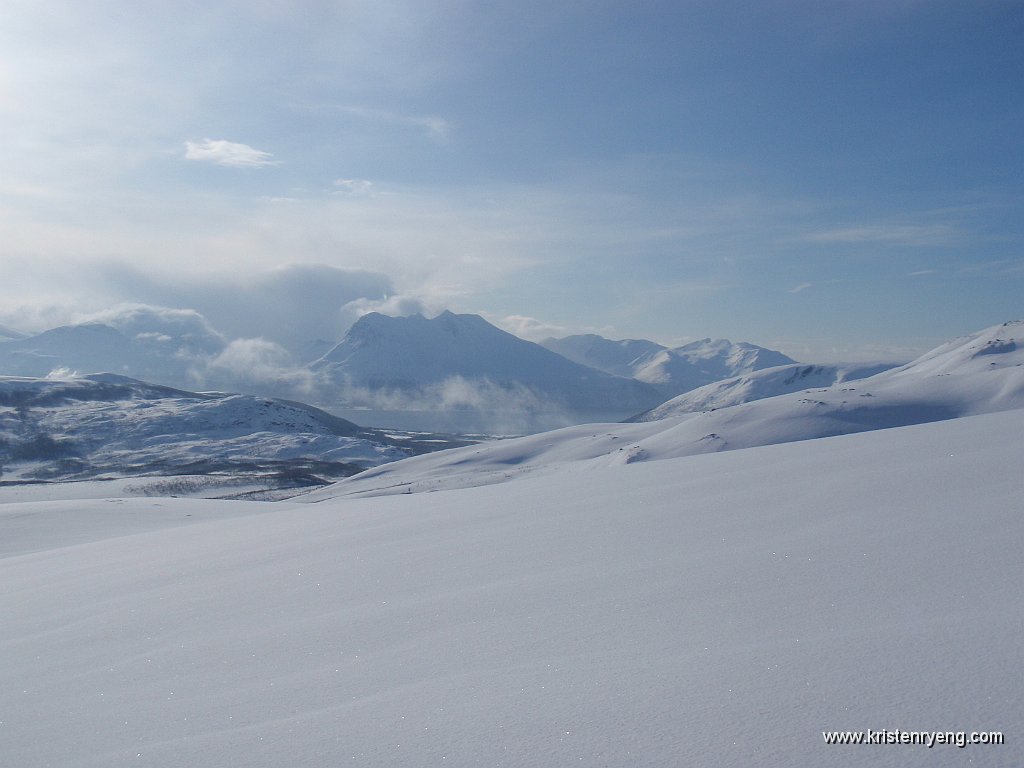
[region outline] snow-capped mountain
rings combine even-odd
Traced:
[[[630,421],[652,421],[682,414],[716,409],[815,387],[829,387],[833,385],[865,378],[895,367],[891,364],[874,364],[826,365],[792,364],[763,369],[739,376],[732,377],[700,387],[680,395],[653,409],[631,419]]]
[[[55,371],[84,374],[110,372],[177,386],[190,386],[203,383],[199,380],[201,368],[226,347],[226,341],[195,314],[181,311],[175,323],[141,314],[122,316],[116,326],[104,323],[92,322],[58,327],[33,336],[0,342],[0,373],[11,376],[44,377]]]
[[[379,467],[320,491],[320,495],[385,494],[504,482],[538,471],[548,472],[567,463],[579,463],[598,471],[613,465],[709,453],[820,438],[1024,408],[1024,321],[1003,324],[949,342],[906,365],[863,379],[771,397],[709,411],[682,414],[648,422],[613,425],[581,425],[543,434],[420,457]]]
[[[429,441],[425,436],[395,436],[362,427],[301,403],[242,395],[182,391],[109,374],[62,380],[0,377],[0,466],[5,480],[27,481],[125,477],[203,475],[215,477],[192,483],[224,493],[258,479],[267,488],[320,484],[370,467],[450,444]]]
[[[349,402],[390,402],[454,408],[465,407],[485,409],[515,406],[525,411],[627,411],[636,403],[655,404],[663,399],[652,386],[574,363],[555,353],[499,329],[477,315],[457,315],[447,311],[430,320],[420,315],[392,317],[370,312],[353,325],[341,342],[310,367],[333,382]]]
[[[640,339],[611,340],[596,334],[582,334],[558,338],[550,337],[539,342],[540,345],[574,362],[619,376],[630,378],[635,377],[637,361],[645,360],[668,348],[656,342]]]
[[[588,334],[555,339],[550,337],[540,344],[578,363],[621,376],[627,376],[655,386],[666,397],[672,397],[712,382],[766,368],[795,363],[792,359],[779,352],[744,342],[734,343],[724,339],[703,339],[680,347],[670,348],[645,340],[612,341],[596,335]]]

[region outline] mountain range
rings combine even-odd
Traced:
[[[733,343],[728,340],[707,338],[672,349],[647,340],[630,340],[614,341],[593,334],[544,339],[540,345],[578,363],[620,376],[632,378],[652,385],[666,398],[727,378],[767,368],[796,363],[791,358],[779,352],[743,342]]]
[[[132,306],[108,314],[103,320],[62,326],[29,337],[6,329],[0,339],[0,374],[25,377],[70,376],[108,372],[187,390],[221,389],[307,401],[366,424],[449,431],[533,432],[574,423],[620,420],[655,407],[677,393],[723,378],[793,361],[780,353],[749,344],[708,339],[672,349],[644,340],[611,341],[597,336],[580,336],[534,344],[499,329],[477,315],[443,313],[429,320],[421,315],[394,317],[371,313],[361,316],[335,346],[315,339],[295,355],[263,339],[227,339],[193,311]],[[321,356],[305,366],[297,361],[315,350]]]
[[[950,343],[906,366],[859,380],[645,423],[593,425],[406,459],[297,498],[269,503],[183,498],[45,498],[0,504],[0,709],[4,765],[73,768],[216,766],[638,766],[889,766],[1018,765],[1021,750],[1012,725],[1024,720],[1019,671],[1024,604],[1021,599],[1024,325],[999,326]],[[882,744],[887,735],[945,737],[939,743]],[[829,735],[861,738],[870,727],[874,743],[830,743]],[[66,483],[72,495],[88,484]]]
[[[660,417],[629,424],[590,424],[419,457],[394,464],[383,465],[324,489],[319,497],[403,493],[505,482],[570,464],[585,470],[601,471],[612,466],[823,438],[1024,408],[1024,320],[995,326],[951,341],[905,365],[862,378],[692,413],[684,395],[681,410],[665,406]]]

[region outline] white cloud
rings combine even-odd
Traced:
[[[178,309],[133,303],[118,304],[108,309],[75,317],[76,323],[99,323],[113,327],[127,336],[152,341],[177,341],[192,354],[211,354],[219,351],[225,343],[224,337],[213,328],[202,314],[192,309]]]
[[[379,273],[352,269],[343,269],[323,264],[292,264],[268,270],[226,271],[201,275],[160,275],[119,264],[105,265],[97,274],[108,292],[115,293],[123,300],[194,308],[230,338],[262,338],[280,345],[303,360],[310,351],[310,345],[319,339],[330,342],[338,341],[350,323],[358,318],[344,307],[359,299],[372,303],[385,300],[394,292],[389,278]]]
[[[354,197],[366,197],[372,195],[373,182],[363,179],[336,179],[334,185],[336,194]]]
[[[307,397],[316,393],[316,376],[308,370],[297,366],[294,359],[287,350],[275,343],[261,338],[245,338],[232,340],[218,355],[208,361],[204,376],[208,384],[245,391],[254,390],[292,397]]]
[[[186,152],[184,157],[189,160],[210,162],[221,166],[245,168],[258,168],[279,164],[270,153],[256,149],[248,145],[224,140],[213,140],[208,138],[199,143],[185,141]]]
[[[798,293],[810,288],[815,284],[806,282],[797,285],[787,291],[794,294]]]
[[[519,315],[509,315],[502,317],[494,317],[485,315],[489,321],[498,327],[520,338],[532,341],[539,341],[551,337],[563,337],[571,333],[566,327],[542,321],[531,317]]]
[[[416,314],[430,315],[440,311],[433,307],[429,307],[422,298],[410,295],[392,295],[382,299],[360,298],[347,303],[342,307],[341,314],[349,325],[364,315],[374,312],[395,317],[404,317]]]

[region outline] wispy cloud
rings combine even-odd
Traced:
[[[908,276],[923,276],[927,275],[936,274],[937,270],[933,269],[924,269],[911,272]]]
[[[210,162],[222,166],[244,168],[258,168],[280,164],[271,153],[256,149],[246,144],[238,143],[225,140],[213,140],[208,138],[200,142],[185,141],[185,158],[190,160]]]
[[[788,292],[794,294],[799,293],[809,288],[813,287],[814,283],[805,282],[800,284],[799,284],[788,290]]]
[[[521,338],[533,341],[539,341],[549,337],[559,337],[569,335],[570,330],[564,326],[543,321],[532,317],[521,315],[508,315],[501,317],[493,316],[485,313],[485,317],[497,326],[510,333]]]
[[[806,234],[801,237],[802,241],[816,243],[885,243],[915,246],[925,246],[945,244],[959,237],[961,233],[953,227],[944,224],[930,225],[900,224],[868,224],[856,226],[830,229]]]
[[[364,120],[419,129],[429,138],[435,141],[442,142],[446,141],[449,137],[451,126],[447,120],[439,116],[433,115],[409,115],[358,106],[348,106],[340,108],[342,112]]]
[[[334,193],[338,195],[357,197],[367,197],[373,195],[373,182],[363,179],[338,179],[334,181]]]

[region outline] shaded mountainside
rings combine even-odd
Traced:
[[[213,475],[261,477],[272,487],[322,484],[378,464],[468,441],[409,434],[388,434],[360,426],[302,403],[243,395],[191,392],[150,384],[109,373],[65,380],[0,377],[0,459],[5,481],[61,480],[151,475]]]
[[[435,400],[449,407],[500,407],[503,403],[516,402],[524,409],[586,410],[627,409],[637,403],[658,404],[663,398],[656,389],[644,383],[612,375],[573,362],[538,345],[502,331],[476,315],[458,315],[447,312],[429,320],[420,315],[392,317],[370,312],[355,323],[338,345],[310,367],[330,379],[350,403],[378,403],[383,397],[414,402]]]
[[[15,340],[24,338],[28,335],[21,332],[3,325],[0,325],[0,342]]]
[[[652,341],[640,339],[611,340],[596,334],[582,334],[559,338],[550,337],[541,341],[540,345],[574,362],[619,376],[631,378],[635,377],[637,361],[648,359],[667,348]]]

